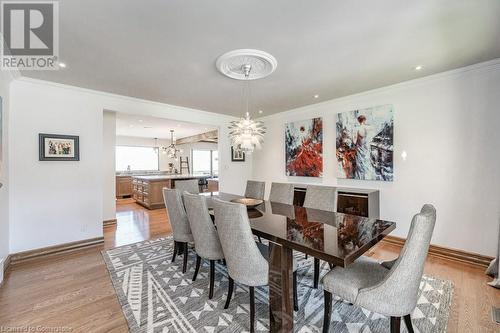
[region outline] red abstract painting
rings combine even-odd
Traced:
[[[323,131],[322,118],[315,118],[310,120],[293,122],[286,124],[285,135],[286,169],[286,176],[322,177],[323,169]]]

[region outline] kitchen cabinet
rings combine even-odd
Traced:
[[[133,191],[132,178],[131,176],[116,176],[116,197],[119,198],[129,197],[133,195]]]

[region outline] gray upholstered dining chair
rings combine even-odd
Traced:
[[[390,317],[391,332],[400,332],[401,317],[403,317],[409,332],[413,332],[410,314],[414,309],[418,299],[419,287],[436,219],[436,209],[431,205],[425,204],[419,213],[413,217],[407,239],[398,258],[388,262],[379,263],[363,256],[346,268],[335,268],[325,275],[323,279],[325,304],[324,309],[324,317],[323,332],[328,332],[332,307],[332,293],[355,305]]]
[[[335,187],[312,185],[307,185],[305,198],[303,206],[307,208],[311,208],[316,209],[333,212],[335,211],[336,191]],[[314,268],[313,285],[315,289],[318,288],[319,282],[320,261],[318,258],[314,258]],[[332,264],[330,267],[333,268]]]
[[[268,259],[267,246],[255,242],[251,228],[246,207],[241,204],[228,202],[217,199],[213,199],[214,214],[217,231],[227,264],[229,284],[227,298],[224,308],[229,308],[234,286],[234,281],[245,285],[249,287],[250,297],[250,331],[254,333],[255,309],[254,288],[257,286],[264,286],[268,284],[268,274],[269,268]],[[297,308],[297,278],[294,271],[293,278],[294,307]]]
[[[307,185],[305,198],[303,206],[307,208],[310,208],[323,210],[333,212],[335,211],[336,191],[336,187],[325,186],[311,185]]]
[[[274,202],[276,202],[286,204],[293,204],[294,192],[294,186],[293,184],[285,183],[274,183],[274,181],[271,185],[271,189],[269,199],[269,201]]]
[[[182,272],[185,273],[187,268],[188,248],[188,243],[194,241],[194,239],[190,227],[182,200],[181,193],[176,189],[163,188],[163,195],[168,217],[172,228],[174,243],[174,247],[172,259],[173,263],[178,253],[183,252],[183,267]]]
[[[175,188],[182,194],[186,191],[193,194],[197,194],[200,193],[199,187],[199,183],[198,179],[191,179],[187,180],[176,180],[174,184]]]
[[[208,211],[205,197],[197,194],[189,194],[188,192],[184,192],[183,197],[188,220],[190,225],[194,240],[194,246],[197,257],[195,271],[192,280],[195,281],[199,270],[202,258],[208,260],[209,260],[210,266],[209,299],[212,299],[214,287],[215,265],[216,260],[220,260],[224,259],[224,256],[217,231]]]
[[[245,197],[248,198],[260,199],[262,200],[264,199],[265,189],[265,182],[248,180],[247,183],[245,193]]]
[[[264,199],[265,191],[265,182],[256,181],[248,180],[247,183],[244,196],[247,198],[259,199],[263,200]],[[258,240],[262,243],[260,236],[257,236]]]

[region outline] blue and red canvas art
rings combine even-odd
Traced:
[[[394,142],[393,138],[394,124],[394,114],[392,105],[381,106],[340,113],[337,114],[336,130],[337,135],[336,140],[336,153],[338,165],[338,178],[367,180],[393,181],[394,176],[393,165],[393,156]]]

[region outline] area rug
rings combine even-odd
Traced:
[[[131,332],[243,332],[249,330],[249,298],[248,287],[236,284],[229,309],[223,309],[226,297],[228,283],[225,265],[216,264],[216,271],[214,296],[212,300],[208,300],[208,262],[203,263],[196,281],[192,282],[195,254],[190,250],[188,271],[182,275],[182,256],[178,256],[175,263],[171,263],[173,241],[171,237],[146,241],[103,251],[104,258],[120,303]],[[418,304],[411,316],[416,332],[445,332],[448,320],[453,290],[452,282],[424,276],[421,282]],[[323,316],[323,291],[321,287],[313,290],[313,258],[305,259],[303,254],[297,252],[296,257],[299,264],[298,281],[299,311],[295,313],[295,332],[321,332]],[[386,317],[349,304],[338,299],[334,302],[331,320],[330,332],[389,332],[389,321]],[[268,300],[268,287],[258,287],[255,292],[256,302],[256,331],[269,331]],[[328,271],[328,265],[323,262],[321,276]],[[402,331],[406,333],[406,327],[402,324]]]

